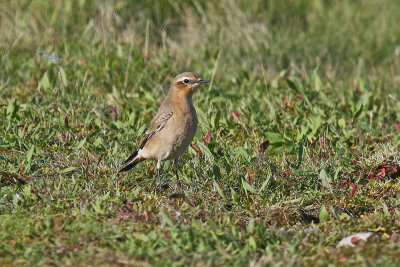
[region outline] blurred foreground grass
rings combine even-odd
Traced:
[[[400,200],[399,194],[400,132],[400,65],[400,1],[365,1],[221,1],[215,4],[204,1],[24,1],[0,1],[0,265],[167,265],[290,265],[399,265]],[[116,175],[120,162],[128,156],[143,133],[168,89],[172,77],[183,71],[192,71],[212,80],[210,87],[200,89],[194,96],[200,123],[194,143],[203,153],[190,148],[181,165],[180,172],[186,185],[185,199],[169,199],[175,191],[175,181],[168,163],[164,164],[164,176],[171,186],[161,194],[154,194],[154,163],[140,164],[130,174]],[[336,248],[338,241],[349,234],[366,231],[375,233],[371,240],[356,247]],[[209,131],[212,137],[209,144],[203,140]]]

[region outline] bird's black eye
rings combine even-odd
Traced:
[[[185,79],[184,82],[185,84],[189,84],[189,80],[187,79]]]

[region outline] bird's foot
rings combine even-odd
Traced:
[[[185,196],[183,188],[184,188],[185,184],[179,180],[178,180],[176,184],[175,191],[176,192],[172,194],[168,197],[171,199],[173,199],[180,198],[185,199]]]
[[[170,187],[168,183],[163,181],[163,179],[162,181],[161,179],[157,181],[155,185],[155,191],[156,195],[158,193],[162,193],[164,189],[168,189]]]
[[[177,192],[172,194],[168,197],[171,199],[175,199],[180,198],[185,199],[186,197],[184,193]]]
[[[184,184],[184,183],[179,180],[178,180],[176,185],[176,189],[177,189],[181,191],[182,191]]]

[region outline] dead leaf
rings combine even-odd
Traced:
[[[337,245],[337,247],[349,246],[354,247],[357,245],[359,245],[361,241],[365,241],[373,235],[373,233],[369,232],[362,232],[364,233],[359,233],[343,238]]]

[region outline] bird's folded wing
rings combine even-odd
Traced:
[[[152,136],[158,132],[163,129],[168,120],[172,117],[173,113],[172,109],[171,108],[160,111],[152,121],[150,127],[146,132],[139,144],[139,149],[142,149]]]

